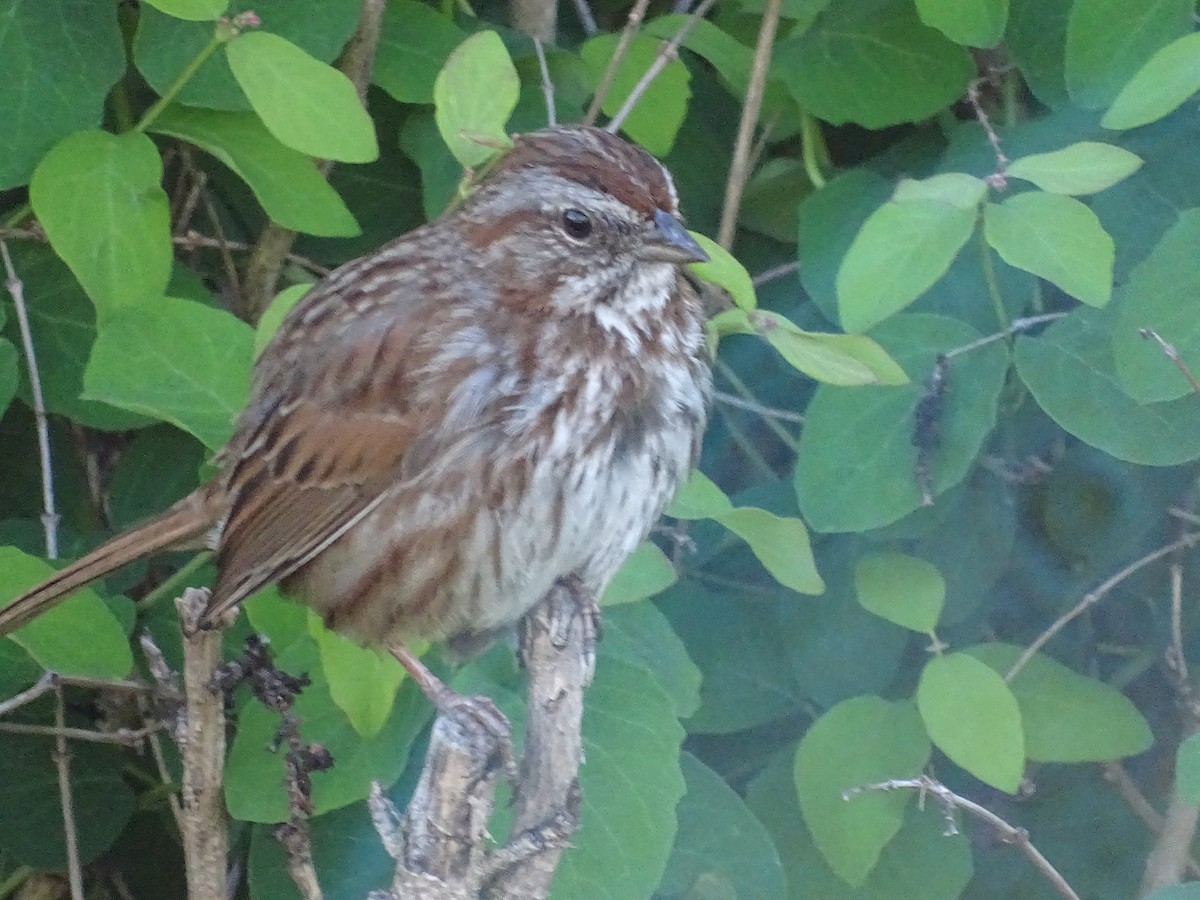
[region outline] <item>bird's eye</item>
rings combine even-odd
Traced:
[[[563,213],[562,218],[563,228],[570,237],[577,239],[583,239],[589,236],[593,230],[593,224],[591,218],[584,212],[576,208],[568,208]]]

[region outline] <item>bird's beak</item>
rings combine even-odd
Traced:
[[[649,230],[640,255],[644,260],[679,264],[709,261],[709,256],[690,234],[677,218],[662,210],[657,210],[654,215],[653,225]]]

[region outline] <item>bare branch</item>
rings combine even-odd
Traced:
[[[593,125],[611,89],[613,83],[631,43],[638,32],[650,0],[636,0],[628,16],[627,21],[612,55],[601,77],[588,110],[584,118],[584,125]]]
[[[534,36],[533,41],[540,69],[542,89],[546,104],[548,125],[553,126],[557,124],[556,115],[554,86],[549,73],[542,40]]]
[[[604,129],[612,133],[616,133],[656,77],[669,62],[677,57],[678,49],[693,29],[695,25],[709,10],[714,4],[716,0],[703,0],[670,40],[662,45],[655,59],[634,87],[622,105]]]
[[[1146,328],[1139,328],[1139,334],[1144,339],[1153,339],[1158,343],[1165,356],[1178,368],[1195,392],[1200,394],[1200,384],[1182,360],[1175,346],[1168,342],[1152,329]]]
[[[599,30],[595,19],[587,0],[573,0],[581,26],[585,34],[589,37],[595,36]]]
[[[43,499],[43,511],[42,518],[47,556],[52,560],[58,557],[57,529],[60,518],[56,510],[46,410],[40,377],[25,300],[23,283],[16,273],[6,242],[0,238],[0,254],[5,268],[6,284],[16,310],[31,390],[40,461]]]
[[[183,780],[181,794],[183,837],[189,900],[226,900],[226,878],[228,843],[222,788],[225,740],[224,695],[213,690],[212,679],[220,662],[221,646],[221,629],[202,629],[198,624],[208,599],[208,591],[189,589],[177,600],[183,634],[184,661],[184,689],[186,697],[186,722],[182,729]]]
[[[70,758],[65,733],[65,703],[62,689],[60,685],[56,689],[55,724],[58,730],[53,758],[57,770],[68,866],[68,878],[72,900],[83,900],[82,868],[79,855],[76,823],[74,813],[70,779]]]
[[[915,790],[923,796],[931,795],[941,804],[948,821],[947,834],[958,833],[954,822],[954,809],[961,809],[993,827],[1003,842],[1015,845],[1031,862],[1065,900],[1080,900],[1079,896],[1061,875],[1030,841],[1028,831],[1012,825],[986,808],[955,793],[939,782],[927,776],[923,775],[913,779],[899,779],[862,786],[845,792],[844,799],[849,800],[858,795],[871,791]]]
[[[1129,564],[1086,595],[1070,610],[1058,618],[1032,642],[1018,658],[1004,677],[1007,682],[1011,682],[1029,660],[1068,624],[1101,599],[1124,580],[1147,566],[1177,551],[1194,546],[1200,539],[1200,532],[1191,532]]]
[[[767,73],[783,0],[767,0],[757,40],[754,58],[745,98],[725,193],[717,241],[726,250],[731,250],[743,191],[751,170],[751,152],[755,129],[761,108]]]

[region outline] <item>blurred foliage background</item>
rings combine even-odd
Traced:
[[[712,328],[719,390],[698,476],[609,590],[598,674],[586,700],[583,826],[559,870],[554,898],[698,900],[1036,898],[1064,895],[994,827],[910,790],[843,792],[924,773],[1023,830],[1080,897],[1200,898],[1200,886],[1163,887],[1200,874],[1189,855],[1200,797],[1200,715],[1188,666],[1198,658],[1195,459],[1200,458],[1200,258],[1199,41],[1193,0],[722,0],[688,34],[621,126],[675,173],[690,229],[734,236],[709,269]],[[253,355],[290,304],[321,274],[442,212],[480,155],[463,130],[494,140],[548,122],[536,48],[496,2],[388,0],[363,113],[352,84],[334,69],[359,22],[360,0],[0,0],[1,232],[17,278],[0,297],[0,599],[48,573],[34,405],[20,319],[26,312],[46,406],[61,556],[74,556],[196,487],[244,398]],[[227,637],[233,655],[251,628],[269,635],[281,666],[313,677],[298,706],[306,737],[333,751],[334,769],[314,775],[316,864],[329,898],[358,898],[387,881],[390,870],[363,801],[375,779],[403,806],[420,767],[430,710],[390,662],[327,633],[303,609],[264,591]],[[102,738],[72,742],[72,777],[89,897],[183,897],[182,858],[167,798],[179,772],[172,748],[105,741],[116,727],[140,728],[145,712],[109,690],[71,688],[67,723]],[[131,640],[146,629],[178,667],[174,592],[212,579],[211,566],[168,555],[123,571],[0,644],[0,703],[31,687],[47,668],[104,681],[145,673]],[[0,896],[58,896],[65,847],[51,738],[27,731],[54,722],[46,697],[0,719]],[[244,898],[297,897],[269,827],[287,816],[273,714],[240,696],[225,788]],[[625,0],[563,3],[545,58],[558,122],[583,121],[631,11]],[[600,108],[610,118],[687,20],[690,3],[653,1]],[[458,688],[492,694],[520,730],[522,686],[508,645],[449,673]],[[761,110],[744,102],[762,84]]]

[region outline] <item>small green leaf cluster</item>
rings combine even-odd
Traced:
[[[1200,314],[1200,123],[1194,117],[1200,54],[1189,0],[783,0],[732,251],[703,236],[716,233],[767,0],[727,0],[691,30],[647,89],[639,81],[688,17],[652,14],[629,44],[605,94],[597,97],[632,3],[592,4],[601,28],[590,35],[562,3],[558,44],[544,47],[556,121],[581,122],[592,104],[672,169],[693,233],[712,259],[690,271],[714,309],[707,330],[718,390],[699,470],[608,588],[597,678],[586,698],[582,826],[558,871],[553,898],[935,899],[1051,896],[1040,875],[1010,848],[948,823],[937,804],[869,786],[928,773],[1022,828],[1083,897],[1134,896],[1153,838],[1107,780],[1120,764],[1156,805],[1200,799],[1200,755],[1168,644],[1196,668],[1195,559],[1176,554],[1184,587],[1176,616],[1166,564],[1149,556],[1187,528],[1200,455]],[[20,278],[46,409],[63,555],[75,556],[199,485],[247,395],[252,361],[316,277],[451,207],[519,133],[548,122],[538,52],[487,3],[388,0],[365,100],[340,68],[359,21],[360,0],[44,0],[14,4],[2,21],[0,229]],[[335,767],[313,775],[315,861],[329,898],[360,897],[386,883],[393,865],[374,835],[364,798],[374,780],[402,807],[414,788],[430,709],[393,660],[329,632],[273,588],[251,598],[226,647],[232,656],[250,627],[268,636],[280,666],[313,679],[297,704],[304,739],[332,750]],[[31,687],[46,668],[87,679],[147,677],[134,635],[148,630],[176,669],[181,656],[171,596],[212,577],[211,564],[166,556],[105,579],[0,644],[0,702]],[[97,881],[118,870],[139,896],[182,896],[166,782],[177,782],[179,765],[103,744],[72,745],[79,849]],[[0,320],[0,603],[46,575],[34,404],[14,296],[2,293]],[[225,792],[247,862],[242,895],[258,900],[296,897],[271,826],[288,816],[274,715],[238,693]],[[0,886],[65,863],[56,773],[47,736],[15,734],[0,776],[0,801],[30,814],[0,821]],[[522,679],[504,645],[447,674],[459,690],[487,693],[522,731]],[[244,300],[267,234],[278,227],[299,233],[278,294],[262,313]],[[112,711],[72,688],[68,725],[87,730]],[[55,721],[46,697],[11,717],[39,728]],[[1196,896],[1193,884],[1158,892],[1157,900]]]

